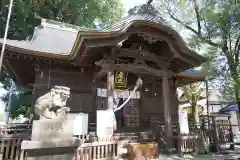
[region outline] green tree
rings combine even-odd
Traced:
[[[91,29],[100,29],[117,21],[123,14],[123,6],[121,0],[17,0],[13,2],[12,15],[10,21],[10,26],[8,34],[8,39],[24,40],[27,38],[31,38],[35,27],[40,24],[40,17],[47,19],[68,23]],[[13,91],[11,104],[10,113],[11,118],[17,118],[21,114],[28,116],[30,111],[29,112],[29,107],[31,104],[32,91],[25,88],[17,85],[13,83],[15,85]],[[0,37],[3,37],[7,17],[9,1],[7,0],[0,0]],[[0,81],[3,85],[3,88],[9,91],[12,83],[12,79],[7,72],[3,70],[0,75]],[[9,100],[9,92],[1,98],[6,104]]]
[[[21,86],[17,86],[6,71],[6,70],[3,69],[0,75],[0,81],[2,84],[2,88],[4,88],[8,92],[0,97],[2,101],[6,103],[5,111],[8,111],[9,113],[9,117],[12,119],[18,118],[19,115],[22,115],[26,117],[30,117],[30,110],[32,95],[32,90]],[[8,101],[10,104],[11,108],[6,108],[8,107]],[[10,92],[12,86],[12,95]],[[11,96],[11,102],[9,102],[9,99]]]
[[[190,103],[192,112],[190,113],[192,113],[191,117],[192,117],[194,123],[198,125],[199,123],[199,112],[198,108],[199,110],[197,103],[200,99],[201,98],[201,94],[203,90],[201,86],[202,82],[196,82],[198,83],[194,83],[186,85],[182,87],[181,88],[183,92],[180,96],[179,99],[182,100],[186,100]]]
[[[219,56],[222,56],[226,58],[225,69],[228,71],[221,75],[230,81],[227,82],[233,86],[234,95],[236,99],[239,106],[240,106],[240,84],[239,69],[240,65],[239,62],[240,40],[240,30],[239,25],[240,13],[239,9],[240,5],[240,1],[226,0],[222,1],[212,0],[204,0],[200,1],[194,0],[184,0],[184,7],[178,3],[171,1],[171,3],[168,1],[162,0],[165,2],[163,7],[163,5],[159,6],[164,8],[170,19],[183,26],[190,33],[191,37],[191,41],[195,43],[199,47],[203,47],[207,45],[216,48],[219,53]],[[188,18],[191,17],[189,20],[178,16],[182,14],[186,14]],[[188,12],[185,11],[186,8]],[[240,120],[239,123],[240,126]]]

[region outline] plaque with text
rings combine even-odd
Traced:
[[[126,89],[127,79],[128,73],[127,72],[115,71],[115,89],[124,90]]]

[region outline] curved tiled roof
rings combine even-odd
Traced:
[[[43,53],[67,55],[70,54],[72,48],[77,36],[78,30],[74,28],[59,26],[59,24],[52,24],[48,22],[46,22],[43,19],[41,25],[35,28],[33,37],[29,40],[22,41],[14,40],[7,40],[6,45],[7,43],[7,48],[19,48],[30,51],[37,52],[41,52]],[[0,38],[0,42],[4,41]]]
[[[134,15],[129,15],[125,17],[120,21],[104,29],[103,31],[108,32],[116,31],[120,30],[124,28],[130,23],[132,22],[141,20],[148,21],[160,24],[163,24],[170,27],[169,25],[166,25],[166,21],[161,18],[162,17],[155,15],[157,16],[154,16],[150,14],[132,14]]]
[[[143,21],[148,21],[152,22],[166,26],[170,28],[172,28],[168,23],[168,22],[161,17],[159,12],[150,4],[141,4],[143,5],[136,6],[129,10],[128,12],[128,16],[124,17],[123,19],[116,23],[104,29],[103,31],[116,31],[120,30],[124,28],[130,23],[136,21],[142,20]]]
[[[136,25],[143,25],[156,27],[161,30],[165,30],[171,34],[175,37],[180,44],[181,42],[180,46],[185,46],[179,48],[185,48],[186,46],[184,42],[180,36],[159,14],[154,8],[153,6],[146,4],[135,7],[129,11],[129,15],[125,17],[120,21],[106,28],[101,31],[97,31],[85,29],[77,26],[49,20],[43,20],[41,25],[38,27],[36,27],[33,38],[30,40],[25,41],[9,40],[7,42],[7,47],[15,49],[15,48],[19,48],[34,52],[39,52],[48,54],[52,54],[64,56],[70,56],[74,48],[75,43],[81,43],[78,36],[86,36],[86,40],[89,37],[99,36],[102,38],[111,36],[113,37],[117,35],[123,34],[127,30],[132,27]],[[189,72],[190,70],[183,72],[183,73],[197,76],[201,76],[201,74],[197,74],[194,72]],[[200,60],[203,58],[196,54],[198,58],[196,58]],[[192,56],[191,54],[195,54],[195,51],[189,55]]]

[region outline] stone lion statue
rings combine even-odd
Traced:
[[[34,108],[35,112],[39,117],[39,119],[53,119],[59,117],[57,118],[63,119],[61,118],[66,118],[68,113],[69,113],[70,109],[71,108],[67,107],[66,106],[67,101],[70,96],[70,88],[63,86],[54,86],[49,92],[42,96],[37,99]]]

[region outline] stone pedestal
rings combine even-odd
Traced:
[[[72,160],[74,157],[76,150],[80,145],[80,140],[78,139],[73,138],[73,125],[72,121],[65,120],[67,121],[62,122],[58,120],[37,120],[33,122],[32,135],[31,140],[22,142],[21,149],[25,150],[27,153],[27,160]]]

